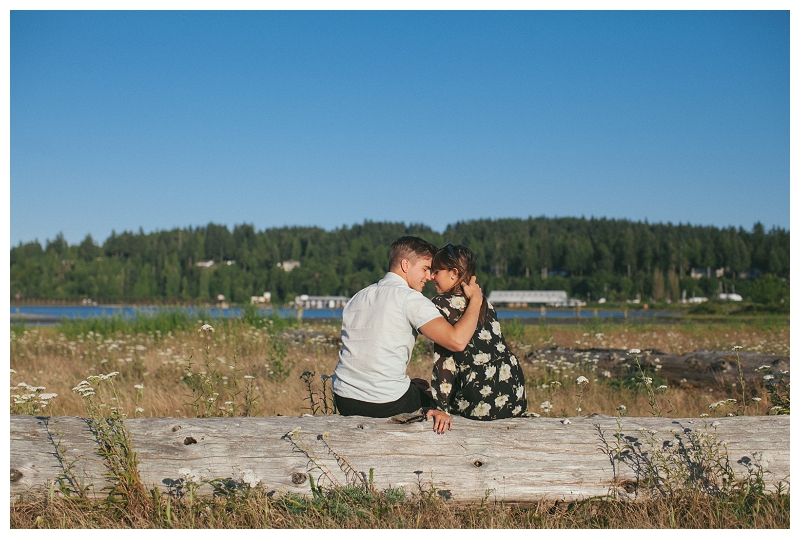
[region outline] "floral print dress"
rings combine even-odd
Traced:
[[[502,334],[495,309],[488,303],[485,324],[479,324],[474,335],[464,351],[452,352],[434,343],[434,364],[431,386],[437,409],[450,414],[461,415],[471,419],[489,420],[521,416],[527,409],[525,386],[523,372],[518,360],[508,348]],[[446,293],[434,297],[432,301],[450,324],[454,325],[461,317],[466,309],[467,303],[465,296]]]

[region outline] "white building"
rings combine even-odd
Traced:
[[[264,292],[262,296],[251,296],[251,304],[269,304],[271,301],[271,292]]]
[[[495,290],[490,293],[487,300],[494,305],[502,304],[519,307],[531,304],[541,304],[555,306],[575,306],[575,302],[570,303],[566,291],[560,290],[528,290],[524,291],[514,290],[499,291]]]
[[[277,267],[282,268],[285,272],[290,272],[294,269],[301,266],[301,262],[294,260],[288,260],[281,262],[277,263]]]
[[[350,298],[342,296],[311,296],[303,294],[295,298],[295,304],[299,307],[306,309],[334,309],[343,308]]]

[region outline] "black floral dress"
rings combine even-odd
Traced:
[[[434,365],[431,385],[437,408],[449,414],[454,414],[477,420],[491,420],[521,416],[527,410],[524,376],[518,360],[506,345],[494,308],[488,303],[485,323],[479,325],[464,352],[452,352],[434,343]],[[447,320],[453,325],[463,316],[467,303],[466,298],[459,294],[447,293],[434,297],[432,301]]]

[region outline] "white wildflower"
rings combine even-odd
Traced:
[[[665,390],[669,388],[665,385],[661,385],[656,389],[661,390]]]
[[[606,370],[605,369],[602,373],[603,376],[607,378],[610,378],[612,374],[611,373],[610,371]]]
[[[763,379],[767,381],[772,380],[775,378],[774,376],[770,374],[767,374],[763,376]]]
[[[626,411],[627,409],[628,408],[624,405],[619,405],[616,409],[617,411],[622,412]]]
[[[212,333],[215,331],[213,327],[209,324],[204,324],[199,328],[198,332],[203,332]]]
[[[733,352],[734,351],[741,350],[743,347],[739,345],[736,345],[732,347]]]
[[[58,396],[58,394],[56,393],[44,393],[39,396],[40,399],[45,401],[49,400]]]
[[[576,380],[576,384],[580,386],[585,385],[589,383],[588,379],[584,376],[579,376]]]
[[[134,410],[138,413],[143,413],[145,411],[142,407],[138,407]]]
[[[759,397],[753,397],[751,400],[755,402],[760,402],[762,399]]]
[[[249,485],[251,488],[255,488],[258,485],[259,481],[252,470],[248,469],[243,472],[242,477],[242,482]]]
[[[545,401],[540,404],[540,408],[543,409],[544,412],[548,413],[552,408],[553,407],[550,401]]]
[[[143,385],[141,384],[135,384],[133,387],[138,390],[143,390]]]
[[[627,353],[631,355],[640,354],[642,350],[634,348],[629,350],[628,351]]]

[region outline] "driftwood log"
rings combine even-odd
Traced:
[[[144,486],[180,494],[188,476],[203,485],[197,493],[212,492],[207,480],[225,479],[236,484],[257,483],[274,495],[293,493],[310,495],[310,479],[320,486],[368,483],[371,474],[375,489],[403,488],[410,494],[433,489],[440,497],[468,503],[486,498],[516,502],[547,500],[578,500],[613,494],[630,499],[649,495],[643,480],[648,466],[665,443],[689,448],[703,436],[724,451],[737,477],[746,477],[753,465],[760,465],[770,489],[789,482],[789,416],[702,418],[621,418],[597,415],[566,420],[553,418],[523,418],[483,422],[453,417],[453,430],[440,436],[431,430],[431,421],[397,423],[390,420],[340,416],[188,419],[182,418],[126,419]],[[45,418],[28,416],[10,416],[11,497],[44,493],[69,468],[91,497],[105,497],[104,487],[108,486],[104,463],[97,453],[97,442],[88,420],[74,417]],[[628,446],[628,452],[616,460],[608,455],[617,443]],[[697,457],[686,454],[687,463],[697,469]]]
[[[764,365],[768,365],[772,371],[789,371],[790,356],[761,354],[750,352],[740,352],[736,353],[732,351],[698,350],[681,355],[672,355],[658,349],[647,349],[640,352],[639,360],[644,370],[655,373],[666,380],[670,385],[692,388],[729,386],[739,382],[739,365],[741,365],[742,377],[746,384],[763,384],[763,373],[755,370]],[[556,366],[572,365],[588,367],[600,375],[607,370],[615,380],[638,372],[635,362],[626,350],[602,348],[595,348],[582,350],[559,347],[552,347],[531,352],[523,357],[524,361]]]

